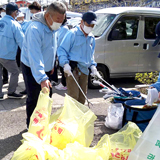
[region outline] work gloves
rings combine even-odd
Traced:
[[[96,76],[101,79],[102,78],[98,71],[97,72],[97,68],[93,65],[89,68],[91,68],[91,76],[96,77]]]
[[[146,104],[150,106],[152,106],[154,102],[158,101],[159,99],[159,94],[156,88],[150,88],[149,87],[148,92],[146,100]]]
[[[97,68],[93,65],[91,67],[91,74],[93,77],[97,77],[96,76],[101,79],[101,77],[98,71],[97,72]],[[69,77],[72,73],[71,71],[71,67],[68,63],[66,64],[65,64],[63,68],[65,73],[67,73]]]
[[[69,77],[72,73],[71,71],[71,67],[68,63],[66,64],[65,64],[63,68],[64,72],[68,74]]]

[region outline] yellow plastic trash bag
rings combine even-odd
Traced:
[[[110,152],[110,148],[109,135],[107,135],[101,139],[97,145],[98,146],[92,147],[85,147],[77,142],[67,144],[65,150],[64,148],[60,155],[60,160],[109,160]]]
[[[15,151],[14,155],[11,160],[90,160],[88,159],[95,160],[108,160],[110,155],[110,146],[109,135],[104,135],[95,147],[85,147],[77,142],[67,144],[65,149],[61,150],[41,140],[36,136],[32,134],[27,132],[27,133],[22,134],[24,141],[22,145]]]
[[[44,139],[44,137],[49,141],[49,138],[47,139],[47,135],[49,137],[49,133],[50,135],[49,128],[49,123],[51,114],[52,104],[52,100],[53,99],[49,98],[49,92],[47,88],[43,88],[39,95],[39,96],[38,100],[37,105],[30,119],[29,129],[28,132],[33,134],[35,135],[42,140]]]
[[[42,149],[42,152],[39,152],[37,147],[32,145],[34,144],[27,141],[23,141],[25,142],[15,151],[13,156],[11,160],[43,160],[42,156],[44,153]]]
[[[136,124],[132,122],[128,122],[124,127],[114,134],[110,135],[111,152],[111,159],[114,160],[127,160],[131,151],[132,151],[138,140],[142,134],[142,132]]]
[[[97,118],[93,112],[87,107],[83,105],[74,99],[67,95],[65,97],[64,105],[63,109],[58,110],[55,114],[51,115],[50,127],[52,128],[51,131],[51,139],[50,141],[52,145],[60,149],[64,149],[68,143],[72,143],[76,141],[86,147],[90,146],[91,143],[93,139],[94,133],[94,122],[96,119]],[[54,118],[56,117],[57,119]]]
[[[11,160],[51,160],[58,159],[59,157],[59,150],[51,145],[47,143],[46,143],[40,139],[36,136],[32,134],[27,132],[22,135],[24,139],[23,144],[15,151],[13,156]]]

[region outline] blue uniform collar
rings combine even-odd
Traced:
[[[12,16],[8,15],[3,16],[5,17],[13,20],[15,20]]]
[[[49,28],[49,27],[43,24],[45,27],[46,32],[49,32],[47,33],[52,32]]]
[[[78,29],[77,35],[85,36],[84,35],[84,34],[81,29],[80,26],[75,27]]]

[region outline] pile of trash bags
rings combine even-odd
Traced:
[[[49,96],[49,93],[42,90],[40,93],[37,105],[31,117],[29,128],[28,132],[22,134],[22,145],[15,151],[13,156],[11,160],[86,160],[90,159],[95,160],[127,160],[130,153],[136,144],[142,133],[135,123],[130,122],[122,128],[117,132],[111,135],[105,134],[96,145],[97,146],[91,147],[90,146],[94,137],[94,122],[97,118],[93,112],[86,106],[78,102],[74,99],[67,95],[65,97],[64,106],[57,110],[55,113],[51,114],[52,108],[52,100]]]

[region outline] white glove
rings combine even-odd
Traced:
[[[91,71],[92,73],[91,74],[94,78],[96,76],[101,79],[101,76],[97,70],[97,69],[93,64],[91,67]]]
[[[65,64],[63,68],[64,72],[68,74],[69,77],[72,73],[71,72],[71,68],[69,64],[67,64],[69,63]]]
[[[158,101],[159,97],[158,99],[159,95],[158,92],[156,88],[150,88],[152,89],[148,89],[148,92],[146,100],[146,104],[150,106],[152,106],[154,102]]]

